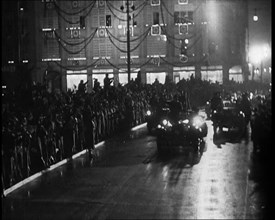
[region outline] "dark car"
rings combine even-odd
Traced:
[[[218,131],[227,132],[236,132],[240,134],[244,133],[246,124],[245,123],[245,116],[243,112],[237,107],[236,103],[228,100],[224,100],[222,109],[219,111],[213,111],[212,116],[213,125],[214,129],[214,133],[217,133]]]
[[[174,116],[172,118],[169,113],[165,116],[160,118],[157,128],[157,148],[160,153],[166,152],[175,149],[184,148],[188,148],[193,150],[197,152],[202,148],[204,140],[203,139],[207,134],[207,126],[203,118],[198,113],[194,111],[189,110],[185,112],[180,112],[176,120]]]
[[[149,134],[155,134],[156,129],[160,119],[161,118],[165,116],[169,113],[169,109],[168,106],[169,106],[168,102],[165,102],[157,108],[153,108],[151,107],[147,110],[146,115],[146,116],[147,127]]]

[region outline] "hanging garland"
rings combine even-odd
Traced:
[[[144,66],[148,64],[153,58],[151,56],[145,63],[141,64],[138,68],[134,68],[134,70],[136,70],[140,69]],[[114,67],[114,68],[120,70],[118,69],[122,69],[112,63],[107,59],[105,57],[105,59],[108,63],[110,65]],[[125,71],[121,71],[123,72],[119,72],[122,73],[129,73]]]
[[[62,65],[56,61],[51,61],[49,62],[53,62],[57,65],[63,69],[68,70],[73,70],[71,71],[78,70],[84,70],[88,68],[96,66],[96,63],[100,60],[101,60],[100,58],[96,60],[92,63],[84,67],[76,66],[75,65],[74,69],[67,68],[67,67]]]
[[[116,12],[115,14],[111,8],[110,7],[108,3],[107,6],[110,11],[114,16],[115,17],[119,20],[122,21],[127,21],[127,19],[120,18],[117,14],[116,16]]]
[[[107,2],[107,6],[110,11],[114,16],[115,17],[121,21],[127,21],[127,19],[121,18],[117,15],[116,14],[112,9],[109,4],[111,4]],[[144,2],[143,4],[139,5],[138,9],[140,6],[143,6],[135,16],[136,17],[140,16],[139,15],[143,10],[146,5]],[[126,13],[122,11],[121,11],[119,12]],[[136,8],[133,12],[137,10]]]
[[[59,40],[68,45],[73,46],[79,45],[85,42],[94,36],[98,28],[96,28],[95,31],[90,34],[90,36],[89,36],[85,39],[80,42],[73,43],[69,42],[68,42],[60,37],[60,35],[58,35],[58,34],[55,30],[54,32],[56,35],[58,39]]]
[[[108,35],[109,35],[116,40],[122,43],[127,43],[127,40],[122,40],[113,35],[107,28],[106,30]],[[141,34],[141,35],[134,39],[130,40],[130,42],[132,42],[136,41],[146,34],[148,34],[150,30],[150,28],[147,29],[149,30],[147,30]]]
[[[159,58],[169,65],[175,67],[183,67],[191,65],[190,64],[189,62],[187,65],[187,63],[180,65],[176,65],[166,60],[162,57]],[[203,57],[202,59],[197,62],[199,63],[204,62],[205,61],[207,57]]]
[[[174,18],[174,15],[169,11],[167,7],[164,3],[163,0],[161,0],[161,8],[163,6],[166,10],[169,15]],[[201,4],[197,6],[193,11],[194,12],[196,12],[201,5]],[[192,20],[187,19],[187,21],[192,22]]]
[[[161,26],[161,28],[166,35],[167,37],[168,42],[174,47],[178,49],[181,49],[181,47],[175,45],[174,42],[171,41],[170,38],[177,40],[183,40],[181,39],[175,38],[170,35],[168,35],[165,27],[163,26]],[[189,48],[192,48],[195,44],[202,36],[201,33],[190,47],[189,45]],[[164,18],[164,16],[163,11],[161,6],[161,14],[162,22],[165,23]],[[187,37],[190,38],[191,38],[195,36],[196,36],[196,34],[195,32],[192,36],[192,37]]]
[[[65,46],[57,39],[56,39],[59,44],[64,50],[70,54],[77,54],[81,52],[83,50],[84,50],[94,37],[96,32],[97,31],[95,31],[92,36],[84,46],[79,50],[74,52],[75,51],[71,51],[66,48],[66,46]]]
[[[112,4],[108,1],[105,2],[107,2],[107,6],[108,5],[114,9],[115,10],[121,13],[127,14],[126,10],[125,12],[119,9],[118,9]],[[133,10],[131,11],[133,12],[137,11],[139,8],[143,6],[143,7],[147,5],[146,1],[145,1],[139,5]]]
[[[83,8],[76,12],[68,12],[62,9],[61,8],[56,2],[53,2],[55,7],[61,12],[67,15],[75,15],[79,14],[87,9],[91,6],[94,6],[95,5],[95,1],[97,0],[92,0],[92,1],[88,6]]]
[[[67,18],[63,16],[61,12],[55,7],[55,9],[59,16],[66,22],[70,24],[79,24],[80,22],[80,20],[79,20],[75,22],[74,22],[67,20]],[[88,16],[94,7],[96,3],[94,0],[93,4],[87,13],[84,15],[82,16],[85,18]]]
[[[108,37],[110,41],[119,51],[123,53],[127,53],[127,51],[123,50],[116,45],[113,41],[109,35],[108,36]],[[146,38],[148,35],[146,34],[143,38],[139,43],[139,44],[130,50],[130,52],[132,52],[137,49]]]

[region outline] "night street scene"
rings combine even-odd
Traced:
[[[271,138],[272,124],[271,0],[64,0],[6,1],[2,3],[2,134],[1,157],[2,161],[1,186],[2,219],[38,220],[61,219],[83,220],[98,219],[273,219],[274,156],[274,150]]]

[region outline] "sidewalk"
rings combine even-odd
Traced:
[[[43,170],[37,173],[36,173],[29,177],[4,190],[3,194],[4,198],[6,196],[15,190],[36,179],[44,174],[45,174],[67,163],[72,160],[81,156],[82,155],[87,153],[88,151],[89,150],[85,149],[84,150],[73,155],[72,158],[67,158],[62,160],[57,163],[50,166],[50,167]],[[131,128],[131,131],[134,131],[146,126],[146,123],[144,123]],[[104,145],[105,141],[101,141],[95,145],[95,149],[100,147],[100,146]]]

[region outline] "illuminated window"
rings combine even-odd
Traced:
[[[87,80],[87,74],[82,74],[70,73],[66,72],[68,73],[66,79],[67,77],[67,89],[69,89],[74,90],[78,88],[78,85],[82,79],[84,82],[84,84]]]
[[[158,82],[162,84],[166,83],[165,82],[166,74],[165,72],[160,72],[156,73],[146,73],[146,80],[147,84],[153,84],[155,81],[156,80],[160,81]]]

